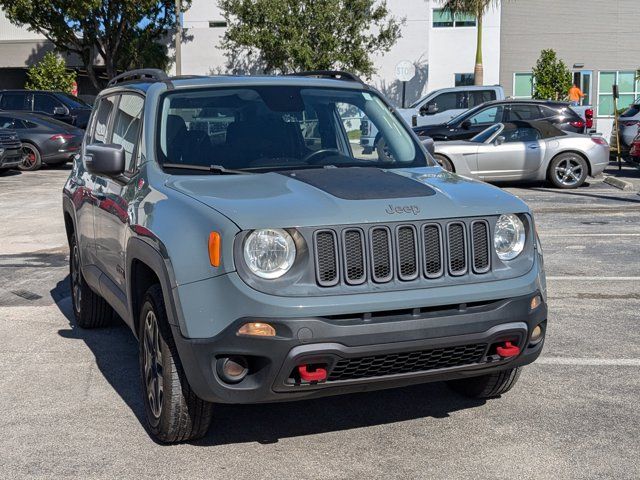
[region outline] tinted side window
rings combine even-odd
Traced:
[[[530,142],[539,140],[541,138],[539,133],[536,129],[529,127],[518,127],[520,128],[504,129],[501,135],[505,137],[505,143],[524,142]]]
[[[44,112],[53,116],[55,107],[62,107],[62,104],[51,95],[46,94],[36,93],[34,96],[34,105],[33,110],[37,112]]]
[[[0,116],[0,129],[4,128],[7,129],[11,129],[15,128],[15,123],[13,118],[4,116]]]
[[[482,104],[489,101],[496,100],[496,92],[493,90],[479,90],[475,91],[469,91],[469,109]]]
[[[122,145],[125,152],[125,167],[127,171],[133,171],[135,168],[135,162],[134,153],[139,137],[144,101],[142,97],[132,94],[123,94],[120,98],[117,109],[115,113],[111,143]]]
[[[27,97],[26,93],[5,93],[1,95],[0,104],[0,109],[9,110],[27,110]]]
[[[108,143],[108,133],[109,122],[114,106],[115,97],[106,97],[101,99],[97,108],[93,125],[91,139],[91,143]]]
[[[542,118],[548,118],[558,116],[559,112],[549,107],[545,106],[540,106],[541,114],[542,114]]]
[[[539,109],[537,105],[525,105],[513,105],[509,108],[508,121],[519,120],[536,120],[542,117]]]
[[[454,109],[468,109],[468,101],[467,92],[447,92],[438,95],[427,103],[427,106],[434,105],[438,107],[438,112],[442,112]]]
[[[502,116],[503,106],[493,106],[484,109],[473,115],[468,119],[473,125],[480,124],[490,124],[497,123],[502,121]]]

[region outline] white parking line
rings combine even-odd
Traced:
[[[592,276],[547,276],[546,279],[549,280],[574,280],[597,281],[640,281],[640,276],[616,277]]]
[[[534,363],[550,365],[569,365],[592,366],[625,366],[640,367],[640,359],[635,359],[611,358],[607,359],[597,358],[575,358],[553,357],[540,357]]]

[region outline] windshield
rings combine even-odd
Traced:
[[[478,111],[480,106],[479,106],[472,109],[466,110],[453,118],[446,122],[446,125],[452,125],[464,119],[472,114],[477,111]]]
[[[496,124],[491,126],[479,133],[469,140],[472,142],[477,143],[484,143],[490,138],[501,128],[502,124]]]
[[[237,170],[263,170],[305,168],[329,166],[371,166],[385,168],[416,167],[429,165],[431,161],[406,128],[393,114],[377,95],[365,91],[333,88],[308,88],[296,86],[259,86],[244,88],[221,88],[168,93],[163,98],[160,111],[158,138],[159,163],[183,164],[207,166],[214,165]],[[381,134],[375,146],[365,143],[371,139],[364,138],[373,124]]]
[[[73,108],[91,108],[91,106],[87,103],[81,99],[75,96],[65,92],[60,92],[60,95],[64,96],[66,105]]]

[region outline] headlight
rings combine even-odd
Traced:
[[[496,224],[494,238],[494,247],[498,255],[501,260],[511,260],[517,257],[523,251],[526,237],[525,228],[521,220],[515,214],[507,214],[500,216]]]
[[[292,266],[294,262],[296,254],[296,250],[294,242],[290,234],[284,230],[280,229],[260,229],[252,232],[246,239],[244,245],[244,260],[251,271],[256,275],[262,278],[271,279],[279,278],[287,272]]]

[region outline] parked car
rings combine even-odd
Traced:
[[[414,127],[414,131],[420,136],[429,136],[436,141],[469,139],[496,123],[517,121],[540,120],[548,121],[564,131],[579,133],[585,133],[591,126],[566,103],[560,102],[529,100],[504,100],[500,101],[489,102],[463,113],[446,123],[441,125]]]
[[[632,144],[639,132],[640,118],[640,98],[637,98],[625,111],[620,114],[619,119],[620,141],[620,152],[628,152]],[[617,142],[615,123],[613,125],[610,141],[611,147],[615,150]]]
[[[86,128],[92,107],[77,97],[64,92],[35,91],[29,90],[0,90],[0,110],[20,111],[33,112],[51,117],[82,129]]]
[[[168,78],[164,72],[143,70],[116,76],[98,97],[85,142],[63,191],[63,212],[70,249],[70,272],[73,312],[80,328],[104,327],[117,312],[138,337],[143,404],[150,432],[163,443],[203,437],[216,410],[211,402],[248,403],[295,400],[444,380],[456,391],[479,399],[502,395],[516,384],[521,367],[534,361],[542,351],[547,315],[543,260],[532,213],[525,203],[501,189],[442,170],[381,95],[346,72],[312,72],[283,77]],[[348,126],[356,114],[367,111],[392,153],[390,162],[368,157],[350,146]],[[215,120],[215,128],[202,128],[205,117]]]
[[[584,135],[562,131],[555,126],[545,121],[515,121],[504,123],[498,123],[486,129],[468,141],[462,140],[435,143],[435,159],[447,170],[489,181],[502,180],[547,180],[558,188],[576,188],[582,185],[588,176],[595,176],[601,173],[609,163],[609,145],[602,137]]]
[[[398,112],[411,126],[441,125],[465,111],[489,101],[505,99],[503,88],[497,85],[495,86],[469,86],[446,88],[433,91],[424,96],[405,109],[399,107]],[[379,141],[378,130],[366,120],[361,127],[362,132],[360,141],[365,150],[370,152],[377,148],[382,149],[383,145],[375,145]]]
[[[0,128],[0,173],[3,173],[12,168],[18,167],[20,165],[23,156],[21,143],[16,132],[6,129]]]
[[[50,117],[31,113],[17,112],[8,112],[0,111],[0,128],[6,128],[14,130],[18,135],[22,144],[24,155],[20,168],[24,170],[38,170],[43,164],[50,165],[58,165],[71,161],[78,152],[84,136],[84,131]]]
[[[636,162],[640,162],[640,131],[636,136],[631,143],[631,145],[629,154],[631,158],[631,160]]]

